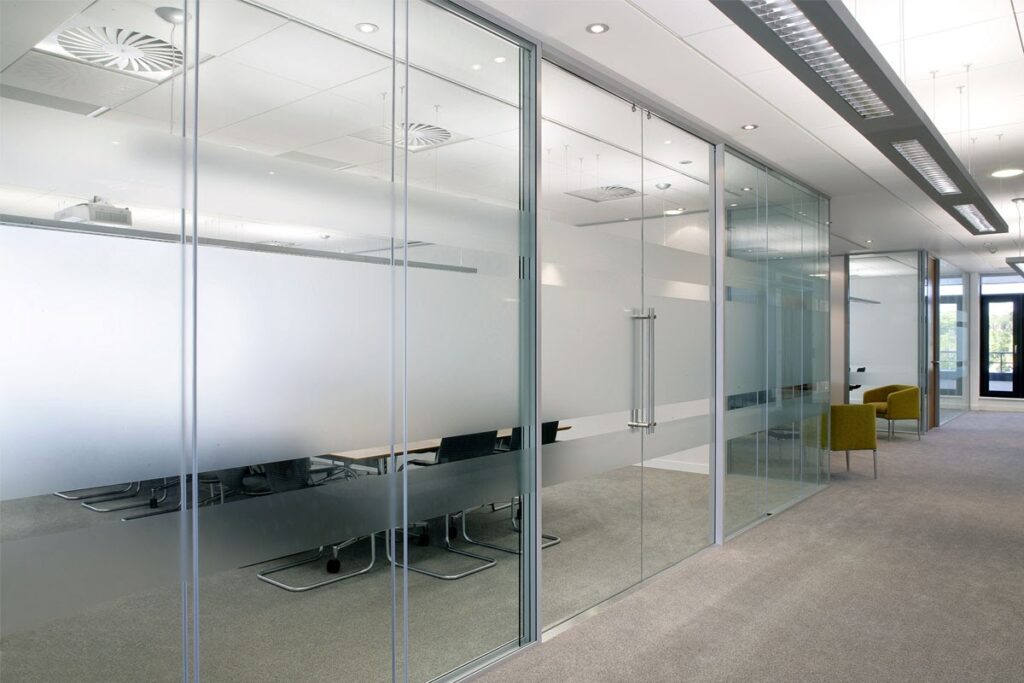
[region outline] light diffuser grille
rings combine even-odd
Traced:
[[[996,228],[991,225],[987,219],[974,204],[966,204],[962,205],[955,205],[954,208],[979,232],[985,233],[996,232]]]
[[[937,192],[944,195],[960,194],[961,190],[927,151],[917,139],[893,142],[892,145]]]
[[[878,95],[874,92],[805,15],[791,0],[743,0],[745,5],[751,10],[863,118],[870,119],[892,116],[893,112]]]

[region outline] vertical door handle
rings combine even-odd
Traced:
[[[647,434],[653,434],[656,425],[655,408],[655,330],[656,315],[654,307],[652,307],[648,309],[648,327],[649,331],[648,338],[648,408],[645,415],[645,420],[647,423]]]
[[[644,426],[641,414],[641,406],[643,402],[642,389],[639,385],[642,381],[643,367],[643,324],[644,316],[640,310],[634,309],[631,315],[631,324],[633,328],[633,333],[631,379],[631,407],[629,420],[627,424],[631,431]]]
[[[633,398],[630,420],[627,424],[631,429],[640,428],[646,429],[648,434],[653,434],[656,424],[654,416],[655,392],[654,384],[655,366],[655,322],[656,316],[653,308],[649,308],[645,314],[635,310],[631,317],[636,324],[634,331],[635,348],[634,363]],[[647,383],[646,392],[641,388],[638,392],[635,380],[643,375],[643,342],[645,323],[647,332]],[[639,332],[639,339],[635,335]]]

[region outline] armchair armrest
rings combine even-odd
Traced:
[[[888,397],[889,407],[888,415],[892,419],[918,419],[920,416],[920,395],[918,387],[909,387],[894,392]]]
[[[864,391],[863,402],[866,403],[876,403],[887,402],[888,396],[899,388],[894,385],[888,385]]]

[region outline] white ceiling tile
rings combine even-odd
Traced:
[[[200,66],[198,127],[201,135],[316,93],[313,88],[232,61],[227,57],[216,57],[205,62]],[[171,114],[171,88],[175,89],[175,98],[180,97],[181,89],[180,78],[174,78],[122,106],[123,110],[129,113],[167,121]]]
[[[288,23],[230,52],[229,57],[232,61],[319,89],[327,89],[391,66],[391,60],[302,25]]]
[[[629,2],[645,12],[655,17],[670,30],[683,37],[732,25],[732,21],[706,0],[629,0]]]
[[[732,74],[739,76],[778,67],[778,62],[763,48],[747,36],[739,27],[733,25],[687,37],[685,41],[705,56]]]

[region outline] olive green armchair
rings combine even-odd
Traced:
[[[920,391],[917,386],[903,385],[887,385],[865,391],[863,395],[863,403],[874,406],[877,417],[888,421],[888,439],[892,439],[894,435],[894,420],[915,420],[917,427],[917,436],[920,441]]]
[[[877,480],[878,473],[876,419],[874,407],[866,404],[831,405],[830,418],[830,451],[846,451],[846,469],[850,472],[850,450],[873,450],[873,477]]]

